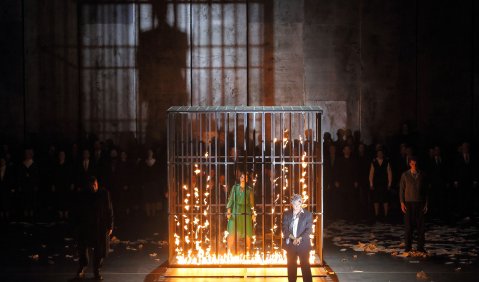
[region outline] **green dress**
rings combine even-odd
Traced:
[[[252,208],[255,204],[251,201],[253,197],[251,194],[253,193],[252,188],[246,186],[244,191],[241,190],[241,186],[239,184],[235,184],[232,188],[227,205],[227,208],[231,208],[232,213],[227,225],[227,230],[229,234],[235,235],[241,238],[245,238],[245,230],[246,232],[246,236],[250,237],[253,235]],[[244,203],[246,198],[246,204]]]

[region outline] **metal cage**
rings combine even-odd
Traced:
[[[281,265],[286,263],[286,257],[282,247],[281,225],[283,212],[290,208],[290,196],[294,193],[303,195],[304,207],[314,214],[313,233],[310,238],[313,245],[310,258],[312,264],[323,265],[323,210],[321,108],[311,106],[276,106],[272,107],[240,106],[197,106],[193,107],[171,107],[168,111],[168,191],[169,265],[222,265],[226,264]],[[231,215],[234,220],[234,232],[228,225],[228,208],[232,187],[240,182],[240,175],[243,175],[248,192],[243,203],[239,202],[238,207]],[[243,226],[242,234],[237,232]]]

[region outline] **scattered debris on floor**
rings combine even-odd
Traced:
[[[110,244],[116,245],[120,243],[120,240],[115,236],[113,236],[110,240]]]
[[[420,252],[416,251],[404,252],[405,245],[403,240],[404,234],[404,224],[392,224],[379,222],[372,225],[357,223],[352,223],[342,220],[338,220],[325,227],[325,239],[331,240],[333,244],[340,248],[339,251],[344,252],[349,248],[357,252],[363,252],[369,255],[373,255],[377,253],[386,253],[396,257],[415,258],[442,257],[447,260],[447,264],[468,265],[478,261],[479,253],[476,243],[479,236],[479,228],[475,226],[450,226],[437,223],[427,223],[426,232],[426,243],[425,247],[428,252]]]
[[[39,255],[37,254],[32,254],[34,255],[30,255],[29,258],[34,261],[38,261],[39,259]]]
[[[423,271],[421,271],[416,274],[416,278],[422,280],[428,280],[429,278],[427,274]]]

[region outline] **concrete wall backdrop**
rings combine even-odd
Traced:
[[[13,140],[23,140],[24,132],[24,81],[23,70],[24,72],[23,49],[23,22],[22,7],[18,1],[12,0],[0,1],[0,27],[2,38],[0,46],[0,138]]]
[[[441,136],[444,141],[454,141],[465,138],[478,140],[479,82],[479,20],[479,4],[472,0],[458,2],[423,0],[326,0],[162,1],[152,2],[139,0],[99,1],[77,0],[5,0],[0,5],[0,25],[3,31],[1,48],[0,125],[2,136],[21,141],[43,136],[73,139],[86,132],[95,132],[102,138],[120,139],[133,134],[144,141],[162,139],[165,133],[165,110],[172,105],[322,105],[326,111],[325,127],[329,130],[345,127],[361,131],[366,142],[384,141],[386,137],[398,133],[401,123],[408,122],[419,131],[424,139]]]

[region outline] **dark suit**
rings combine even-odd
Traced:
[[[107,256],[109,249],[109,230],[113,229],[113,211],[108,191],[101,189],[96,192],[86,189],[77,195],[77,204],[74,215],[75,225],[77,230],[80,268],[88,265],[88,249],[93,248],[94,252],[94,269],[97,270],[102,266],[103,259]]]
[[[282,228],[283,236],[283,247],[287,252],[288,276],[288,281],[296,281],[297,273],[297,258],[299,257],[303,277],[303,281],[312,281],[312,276],[309,261],[309,253],[311,249],[310,235],[312,232],[312,225],[313,221],[311,212],[304,210],[300,213],[297,226],[296,238],[302,237],[301,243],[297,246],[293,245],[293,240],[288,237],[293,234],[292,228],[293,216],[292,210],[288,210],[283,216]]]
[[[91,176],[97,176],[97,173],[96,168],[93,161],[90,159],[87,167],[85,167],[84,160],[81,160],[78,164],[76,171],[76,182],[77,190],[79,190],[84,189],[88,187],[88,181]]]
[[[19,191],[23,201],[23,208],[25,211],[29,211],[33,212],[37,208],[39,183],[40,179],[39,170],[37,165],[34,161],[28,168],[25,164],[21,163],[19,167],[17,179],[18,183],[18,191]]]
[[[335,169],[334,182],[339,182],[339,187],[334,187],[337,191],[337,196],[339,196],[339,201],[337,204],[342,207],[340,213],[342,213],[343,218],[350,219],[355,219],[357,215],[358,206],[359,190],[354,185],[354,183],[359,181],[357,163],[355,159],[351,156],[348,158],[342,157],[338,157]]]
[[[472,216],[474,209],[474,202],[476,197],[478,196],[474,194],[478,192],[474,188],[474,182],[478,180],[478,176],[477,172],[476,161],[473,155],[468,154],[468,161],[466,161],[464,154],[460,154],[457,158],[455,162],[455,168],[454,170],[455,174],[454,181],[457,181],[459,186],[458,197],[459,195],[458,204],[462,216]]]
[[[5,212],[10,212],[11,208],[15,205],[12,205],[12,201],[14,200],[14,176],[12,171],[13,169],[10,165],[6,165],[3,177],[0,174],[0,198],[1,196],[0,205],[0,211]]]
[[[444,160],[440,157],[436,158],[434,157],[429,160],[427,167],[427,178],[429,186],[430,200],[428,204],[428,208],[434,216],[441,215],[442,218],[449,210],[448,200],[446,186],[448,179],[447,179],[449,168],[445,164]]]

